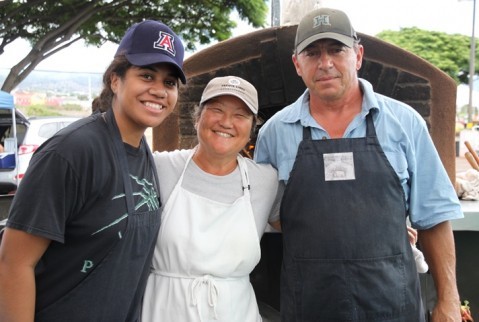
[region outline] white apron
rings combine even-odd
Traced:
[[[259,261],[261,256],[260,245],[250,199],[246,165],[241,155],[237,157],[241,175],[244,194],[232,204],[226,204],[214,201],[187,191],[181,187],[185,172],[192,158],[193,152],[188,159],[182,174],[163,210],[162,221],[152,263],[152,268],[146,288],[142,314],[142,322],[205,322],[209,321],[238,322],[262,322],[253,289],[248,276]]]

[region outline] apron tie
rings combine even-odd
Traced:
[[[219,292],[214,280],[210,275],[206,275],[195,278],[190,284],[190,296],[192,305],[196,306],[201,322],[203,317],[201,316],[200,307],[198,304],[199,293],[201,285],[205,284],[207,287],[208,305],[213,309],[214,317],[212,317],[216,320],[218,319],[216,309],[217,301]]]

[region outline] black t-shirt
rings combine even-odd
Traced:
[[[122,173],[119,162],[114,150],[113,141],[104,119],[98,114],[81,120],[62,130],[38,149],[32,159],[26,174],[14,198],[7,226],[50,239],[52,242],[36,267],[36,285],[37,289],[36,308],[37,312],[57,301],[73,289],[87,277],[92,265],[100,263],[121,240],[127,226],[128,219]],[[158,210],[158,227],[159,225],[158,195],[147,149],[143,139],[141,147],[137,149],[125,144],[128,162],[129,176],[133,190],[135,208],[140,211]],[[132,296],[138,292],[137,286],[143,287],[146,282],[151,254],[145,257],[145,269],[131,278],[130,289],[116,289],[112,285],[111,294],[112,298],[119,293],[131,292]],[[115,269],[128,271],[129,262],[125,262]],[[121,307],[122,303],[111,303],[111,310]],[[152,251],[155,240],[151,239],[151,249],[140,250],[145,253]],[[99,301],[108,299],[91,299],[93,306]],[[139,229],[149,230],[153,227],[141,227]]]

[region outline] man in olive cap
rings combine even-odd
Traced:
[[[298,26],[292,60],[307,89],[297,101],[275,114],[260,130],[254,157],[259,162],[271,163],[278,171],[281,186],[286,187],[282,200],[280,214],[283,237],[283,259],[281,289],[281,313],[283,321],[360,321],[419,322],[425,320],[421,299],[418,275],[407,234],[406,217],[419,232],[419,243],[426,256],[437,290],[438,300],[432,316],[434,321],[460,321],[459,302],[455,273],[455,250],[450,220],[463,217],[457,196],[434,146],[423,118],[409,106],[374,92],[371,84],[358,76],[357,72],[361,67],[364,49],[346,14],[336,9],[321,8],[305,16]]]

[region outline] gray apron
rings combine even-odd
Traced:
[[[142,212],[135,211],[132,187],[129,175],[127,155],[111,108],[105,115],[106,122],[114,145],[115,153],[119,163],[124,186],[125,197],[128,215],[126,228],[122,236],[93,271],[80,284],[59,300],[36,314],[35,321],[55,322],[74,321],[83,322],[138,321],[141,307],[141,301],[146,284],[150,264],[158,231],[160,226],[160,209]],[[157,174],[152,165],[157,195],[160,196]],[[150,150],[146,145],[151,166],[154,162]],[[113,298],[111,288],[118,289]]]
[[[367,128],[365,138],[348,138],[321,140],[311,140],[311,128],[303,128],[303,140],[299,146],[296,159],[287,184],[281,206],[280,215],[283,233],[283,261],[281,283],[281,309],[282,321],[288,322],[299,321],[325,322],[340,321],[358,321],[419,322],[424,320],[421,303],[419,280],[406,229],[406,210],[404,193],[397,175],[387,159],[377,139],[371,113],[366,116]]]

